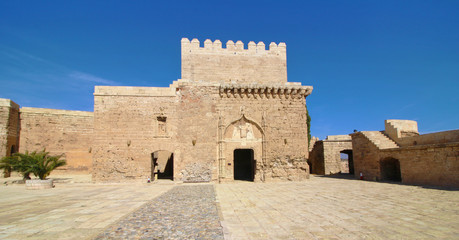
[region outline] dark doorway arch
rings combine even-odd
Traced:
[[[164,150],[159,150],[157,151],[156,151],[151,154],[152,160],[151,174],[151,178],[154,179],[157,177],[157,179],[168,179],[173,180],[174,174],[173,176],[174,170],[173,172],[174,162],[174,155],[172,152]]]
[[[234,180],[254,181],[255,165],[254,157],[254,153],[253,149],[235,149],[234,152],[234,162],[233,166],[234,174]]]
[[[400,163],[398,159],[392,158],[385,158],[380,161],[381,180],[386,181],[401,181],[401,174]]]
[[[10,155],[12,155],[17,152],[15,145],[13,145],[11,146]]]
[[[342,173],[348,173],[352,175],[354,174],[354,169],[353,154],[352,150],[348,149],[346,150],[344,150],[340,151],[341,165],[343,168],[347,165],[346,169],[342,169]]]

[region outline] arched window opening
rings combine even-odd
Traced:
[[[17,146],[13,145],[11,146],[10,155],[12,155],[17,152],[16,147]]]
[[[381,179],[381,180],[386,181],[401,181],[401,174],[400,163],[398,159],[392,158],[387,158],[380,161]]]

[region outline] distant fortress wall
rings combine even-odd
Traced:
[[[92,159],[93,123],[94,116],[93,112],[63,110],[25,107],[20,108],[20,123],[21,127],[20,138],[20,152],[30,151],[40,151],[44,149],[52,155],[63,154],[67,161],[67,165],[59,168],[57,172],[60,170],[83,173],[90,173],[92,166]]]
[[[182,79],[186,79],[194,81],[225,83],[273,83],[282,84],[287,82],[286,47],[286,43],[270,43],[268,51],[262,41],[257,44],[253,41],[249,42],[247,50],[244,45],[241,41],[234,42],[230,40],[226,43],[226,48],[222,48],[222,42],[219,40],[212,41],[208,39],[204,41],[204,47],[200,47],[200,41],[194,38],[191,42],[186,38],[181,39]]]

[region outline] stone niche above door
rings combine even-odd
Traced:
[[[233,122],[227,127],[224,135],[225,141],[236,142],[253,142],[262,141],[262,133],[258,125],[254,122],[248,119],[243,115],[240,119]]]

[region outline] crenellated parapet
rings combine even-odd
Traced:
[[[232,83],[257,83],[261,84],[274,83],[287,83],[286,44],[282,42],[278,44],[274,43],[270,43],[268,47],[262,42],[256,43],[252,41],[245,46],[242,41],[227,41],[225,47],[219,39],[212,41],[208,39],[204,41],[203,47],[198,39],[194,39],[182,38],[181,42],[182,72],[182,79],[186,79],[197,82]]]
[[[264,98],[268,99],[272,98],[289,99],[297,99],[304,98],[312,92],[313,88],[312,86],[290,85],[272,85],[250,84],[245,85],[243,84],[225,84],[220,86],[219,91],[220,96],[223,98]]]
[[[212,42],[209,38],[204,41],[204,47],[200,47],[200,41],[195,38],[190,41],[188,38],[182,38],[181,43],[182,47],[182,51],[194,52],[203,53],[215,53],[235,55],[271,55],[286,56],[286,44],[282,42],[278,44],[271,42],[269,45],[268,49],[266,49],[266,45],[261,41],[257,43],[250,41],[247,46],[247,49],[242,41],[233,42],[235,41],[230,40],[226,42],[226,47],[222,47],[222,43],[219,39]]]

